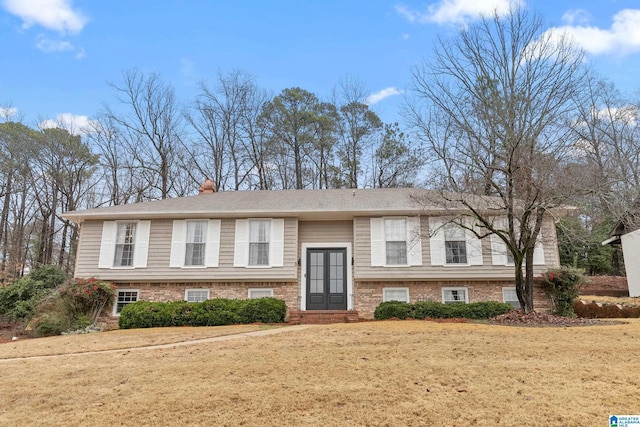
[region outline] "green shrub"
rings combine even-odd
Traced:
[[[51,311],[43,314],[35,320],[33,328],[37,336],[42,337],[47,336],[60,335],[60,334],[73,328],[69,317],[55,311]]]
[[[247,300],[235,300],[216,298],[198,303],[190,303],[185,301],[163,302],[155,302],[139,301],[125,306],[120,313],[119,324],[120,329],[177,326],[215,326],[257,322],[272,323],[283,322],[286,312],[286,305],[284,301],[273,298],[263,298]]]
[[[44,298],[65,281],[67,276],[59,267],[51,265],[44,265],[37,268],[33,269],[31,273],[12,284],[0,289],[0,314],[5,316],[12,320],[28,320],[34,315],[36,308]]]
[[[580,287],[585,283],[585,278],[581,270],[569,267],[562,267],[550,270],[542,275],[539,281],[545,292],[552,302],[554,314],[569,317],[575,317],[576,315],[573,309],[573,305],[579,295]]]
[[[411,306],[412,305],[407,303],[398,301],[388,301],[384,302],[377,306],[374,312],[374,318],[377,320],[383,320],[392,318],[405,319],[410,316]]]
[[[413,304],[414,308],[413,312],[416,319],[435,318],[444,318],[457,317],[451,314],[453,307],[462,304],[444,304],[439,302],[429,301],[420,301]]]
[[[513,308],[510,304],[493,301],[472,303],[468,304],[462,303],[447,304],[431,301],[422,301],[410,304],[394,301],[381,303],[375,310],[374,315],[375,320],[382,320],[395,317],[400,319],[411,318],[419,319],[432,318],[437,318],[441,319],[452,318],[486,319],[500,315],[512,310]]]
[[[242,323],[254,323],[258,322],[265,323],[278,323],[283,322],[286,314],[286,305],[283,300],[269,297],[262,298],[243,300],[238,313]]]

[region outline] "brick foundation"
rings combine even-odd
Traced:
[[[361,318],[368,319],[373,318],[374,310],[383,301],[383,287],[398,287],[409,288],[409,294],[410,302],[425,301],[433,301],[442,302],[442,287],[464,287],[468,289],[468,296],[469,302],[492,301],[503,301],[502,287],[515,287],[513,281],[415,281],[399,282],[377,281],[356,281],[354,285],[355,304],[354,308],[359,314]],[[537,310],[547,310],[550,306],[549,302],[541,288],[536,287],[534,294],[534,305]]]

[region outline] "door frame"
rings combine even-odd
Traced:
[[[346,284],[347,310],[353,310],[353,296],[353,268],[352,261],[353,257],[352,252],[352,244],[349,242],[337,242],[333,243],[302,243],[300,256],[301,264],[299,287],[300,295],[300,310],[306,311],[306,300],[307,262],[307,249],[327,249],[331,248],[340,249],[346,249],[346,265],[347,269],[346,274]]]

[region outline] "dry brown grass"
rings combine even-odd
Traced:
[[[0,360],[5,359],[22,357],[76,353],[80,353],[157,345],[182,342],[253,331],[272,327],[259,325],[237,325],[235,326],[207,327],[179,327],[144,329],[134,329],[79,335],[68,335],[34,339],[22,339],[8,343],[0,344]]]
[[[478,324],[454,324],[419,321],[395,321],[329,325],[259,337],[253,337],[164,349],[0,362],[0,425],[278,425],[501,426],[578,426],[605,425],[609,414],[638,414],[640,323],[634,319],[623,325],[568,328],[524,328]],[[72,340],[85,337],[63,337]]]
[[[579,299],[589,302],[595,301],[601,303],[612,303],[617,304],[640,305],[640,297],[614,297],[606,296],[584,295],[580,295]]]

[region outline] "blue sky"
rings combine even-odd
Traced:
[[[0,113],[11,114],[34,127],[46,120],[74,121],[77,127],[100,111],[104,103],[116,106],[114,92],[107,82],[120,83],[123,70],[136,67],[146,72],[157,72],[174,87],[180,101],[186,103],[195,97],[199,80],[213,81],[218,71],[242,70],[255,76],[259,85],[275,95],[285,88],[298,86],[313,92],[321,98],[328,98],[341,79],[349,76],[364,82],[371,96],[369,105],[386,121],[399,120],[397,113],[412,67],[428,57],[438,36],[446,38],[454,35],[459,26],[476,19],[480,13],[507,9],[509,0],[429,0],[425,1],[339,0],[311,1],[237,0],[0,0]],[[520,3],[542,13],[549,24],[571,32],[575,39],[587,52],[588,61],[602,74],[609,78],[624,92],[631,94],[640,88],[640,0],[527,0]]]

